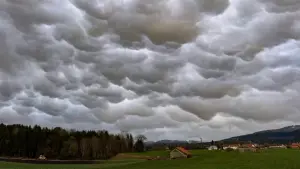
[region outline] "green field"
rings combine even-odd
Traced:
[[[197,169],[201,168],[206,169],[300,169],[300,150],[266,150],[262,152],[257,153],[249,152],[242,153],[236,152],[211,152],[204,150],[199,150],[191,151],[195,157],[189,159],[171,160],[154,160],[150,161],[130,158],[118,159],[110,160],[106,161],[101,164],[85,165],[41,165],[10,163],[0,163],[0,169]],[[164,151],[155,151],[151,152],[139,153],[134,153],[128,154],[129,158],[131,155],[148,156],[163,156],[168,154]]]

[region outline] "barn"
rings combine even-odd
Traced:
[[[170,157],[171,159],[182,158],[190,158],[192,155],[189,151],[182,147],[177,147],[170,152]]]

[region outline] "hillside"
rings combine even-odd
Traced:
[[[219,141],[230,142],[241,141],[245,142],[250,141],[258,143],[280,143],[284,144],[285,143],[296,142],[300,142],[300,125],[296,125],[292,126],[288,126],[283,128],[270,130],[266,130],[257,132],[250,134],[233,137],[227,139],[221,140]],[[199,141],[192,141],[172,140],[159,140],[161,141],[154,142],[150,141],[145,144],[150,146],[157,145],[162,145],[160,144],[169,145],[179,145],[193,143],[199,143]],[[204,144],[207,142],[203,142]]]
[[[261,131],[250,134],[234,137],[222,140],[223,141],[250,141],[258,143],[287,143],[300,141],[300,125],[293,125],[295,126],[290,126],[278,129]]]
[[[197,144],[201,142],[199,141],[191,140],[187,141],[181,140],[160,140],[155,142],[153,141],[149,141],[144,143],[149,146],[158,145],[176,145],[191,144]]]

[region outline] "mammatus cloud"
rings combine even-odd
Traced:
[[[81,129],[106,129],[113,132],[128,131],[137,134],[145,134],[150,140],[165,139],[197,139],[201,137],[205,140],[218,139],[260,130],[300,123],[300,60],[298,56],[300,52],[300,1],[260,0],[184,0],[63,0],[1,0],[0,5],[0,122],[9,123],[38,124],[45,126],[57,126]]]

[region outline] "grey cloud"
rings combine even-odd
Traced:
[[[150,39],[157,43],[164,43],[165,40],[172,41],[185,42],[193,38],[197,34],[197,30],[195,26],[196,17],[199,9],[194,1],[187,1],[184,3],[176,2],[190,10],[180,10],[175,18],[168,19],[167,17],[170,17],[170,7],[176,8],[166,1],[143,1],[137,0],[129,2],[125,5],[119,2],[113,1],[104,1],[103,6],[102,5],[95,9],[94,2],[88,3],[78,0],[76,3],[78,7],[85,10],[89,14],[101,20],[107,20],[108,27],[120,35],[122,39],[133,41],[139,41],[142,34],[146,34]],[[97,28],[99,36],[103,33],[103,30]],[[159,6],[165,7],[163,9]]]
[[[14,110],[20,114],[24,116],[28,116],[29,115],[33,112],[35,111],[33,107],[18,106],[17,106],[13,108],[15,109]]]
[[[120,120],[116,125],[121,129],[129,131],[136,129],[141,129],[139,128],[148,129],[155,129],[169,127],[177,127],[178,125],[178,123],[174,121],[170,120],[166,117],[162,116],[154,116],[145,118],[137,117],[136,116],[132,117],[130,117],[130,116],[123,120]],[[134,123],[132,123],[132,121],[137,121]]]
[[[298,94],[291,92],[285,92],[281,93],[277,92],[270,92],[266,91],[260,93],[259,91],[251,90],[243,93],[237,97],[225,97],[218,99],[213,99],[205,100],[197,98],[183,98],[178,100],[179,105],[184,109],[191,112],[195,114],[201,119],[208,120],[214,117],[217,113],[222,112],[227,113],[234,116],[246,119],[250,119],[258,121],[271,121],[279,119],[285,119],[291,115],[300,113],[295,104],[292,103],[291,100],[297,100]],[[261,112],[265,112],[262,115]],[[286,106],[288,103],[289,107]],[[265,104],[260,104],[263,102]]]
[[[229,4],[229,1],[227,0],[214,0],[208,1],[202,0],[200,1],[196,1],[200,7],[200,11],[211,13],[219,14],[225,11]]]
[[[299,5],[299,1],[259,0],[250,1],[206,0],[136,0],[126,1],[110,0],[64,0],[42,0],[1,0],[0,5],[0,121],[8,123],[40,124],[44,126],[58,126],[81,129],[107,129],[113,132],[124,130],[137,134],[146,134],[151,140],[169,138],[180,139],[201,137],[206,140],[217,139],[259,130],[299,123],[299,58]]]
[[[1,123],[12,124],[31,124],[29,123],[33,121],[29,118],[29,117],[25,115],[26,116],[18,114],[15,110],[9,107],[2,107],[2,109],[0,111],[1,118],[0,121]]]
[[[12,22],[8,19],[6,15],[2,16],[3,15],[0,15],[2,19],[1,18],[0,31],[0,39],[1,37],[0,45],[1,49],[0,54],[0,67],[1,71],[3,71],[8,72],[13,74],[14,70],[15,69],[19,67],[22,69],[21,64],[23,60],[16,52],[15,50],[17,45],[24,43],[24,41],[21,36],[21,34],[16,28],[12,26]]]
[[[123,100],[122,102],[109,104],[107,108],[108,109],[101,109],[97,108],[92,110],[93,113],[98,119],[107,123],[114,123],[118,121],[119,120],[126,118],[126,116],[133,116],[146,117],[150,117],[154,115],[155,113],[152,109],[145,106],[144,105],[145,100],[137,99],[133,99],[131,100]]]
[[[74,97],[72,99],[74,104],[81,104],[88,108],[92,109],[95,108],[99,107],[103,108],[107,107],[107,102],[106,100],[102,98],[103,99],[99,98],[95,97],[96,96],[89,95],[86,93],[79,92],[79,93],[74,94]]]
[[[8,80],[2,79],[2,82],[0,84],[0,91],[1,101],[8,101],[14,98],[14,97],[18,92],[22,91],[23,87],[22,85],[17,82],[10,80]]]
[[[194,114],[187,112],[183,112],[185,111],[181,109],[177,106],[167,106],[162,109],[162,111],[164,111],[168,114],[170,118],[174,120],[182,123],[189,122],[201,122]]]
[[[300,5],[299,1],[295,0],[282,1],[278,0],[268,0],[264,1],[260,0],[262,4],[263,3],[264,3],[267,10],[271,12],[285,12],[287,11],[294,12],[298,10]]]
[[[45,96],[54,97],[52,98],[59,97],[60,95],[60,93],[57,86],[51,82],[47,79],[46,78],[40,81],[37,81],[34,85],[34,90],[40,93]]]
[[[66,123],[70,124],[72,125],[76,120],[76,123],[84,123],[99,124],[102,122],[100,121],[95,117],[93,113],[86,113],[90,111],[89,110],[88,108],[84,106],[76,105],[77,106],[68,107],[70,108],[66,109],[65,113],[61,114]]]
[[[55,100],[51,100],[50,98],[46,97],[42,97],[40,98],[35,100],[34,105],[37,109],[48,114],[52,116],[58,116],[65,112],[65,109],[69,106],[62,100],[57,99]]]

